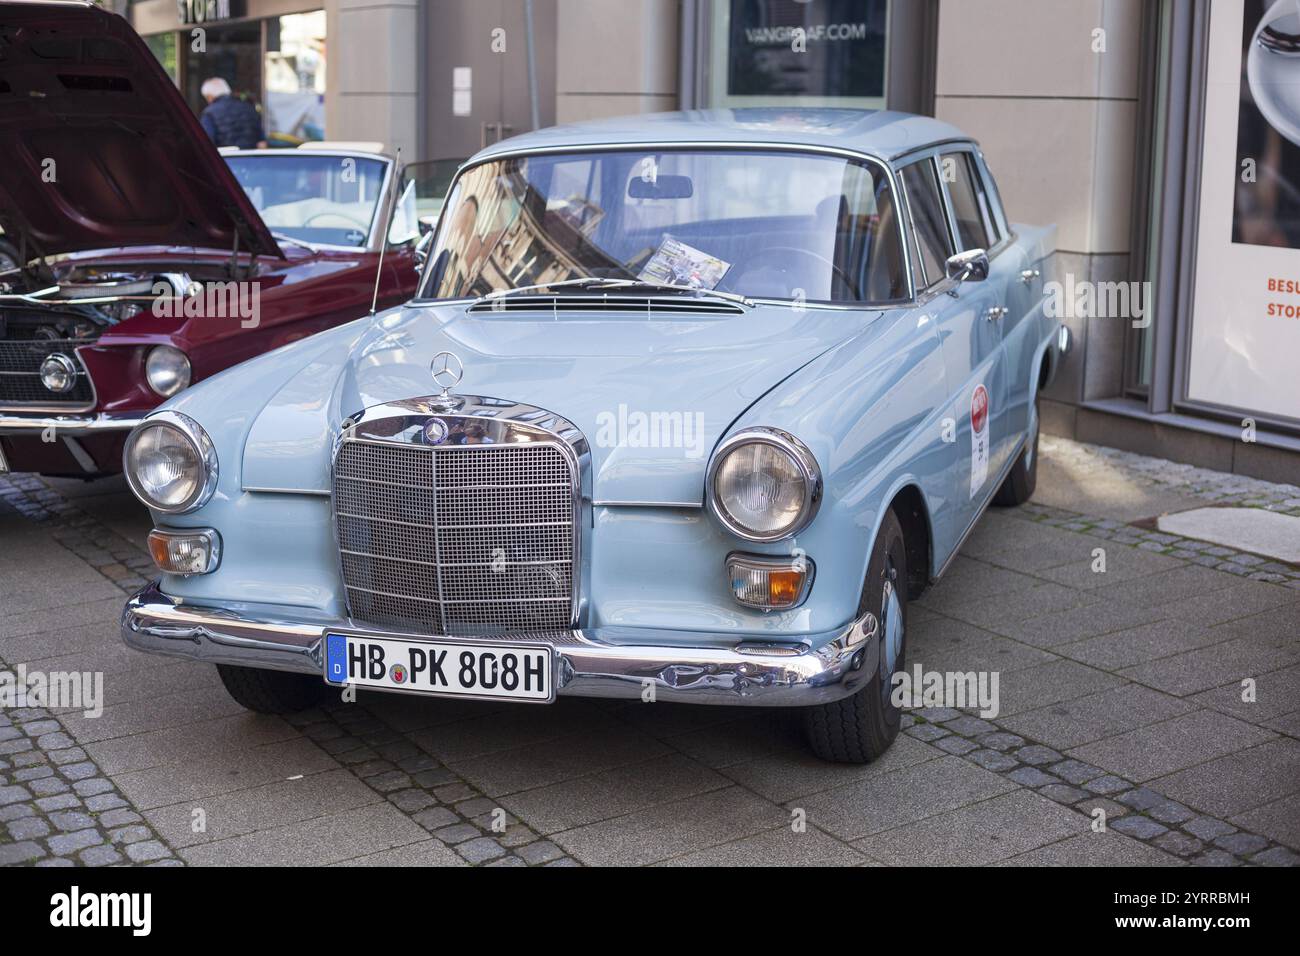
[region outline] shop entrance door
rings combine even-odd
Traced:
[[[424,58],[425,81],[423,157],[468,157],[486,145],[532,129],[528,65],[527,20],[524,3],[519,0],[477,0],[473,3],[450,3],[430,5],[425,15],[427,43]],[[533,0],[533,24],[540,126],[555,123],[556,0]]]
[[[260,107],[263,98],[262,81],[262,25],[259,20],[232,24],[204,26],[206,52],[193,51],[191,34],[185,31],[179,35],[185,62],[183,91],[187,102],[198,115],[207,104],[201,93],[202,82],[213,76],[220,76],[229,83],[235,96],[246,99]]]

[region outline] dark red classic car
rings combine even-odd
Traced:
[[[89,6],[3,2],[0,14],[0,226],[19,266],[0,273],[0,469],[88,477],[120,471],[123,438],[145,413],[182,389],[243,360],[369,312],[386,231],[389,239],[377,291],[379,309],[405,301],[415,288],[423,206],[417,207],[416,179],[399,174],[392,159],[362,144],[219,153],[154,57],[123,18]]]

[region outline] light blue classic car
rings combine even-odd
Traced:
[[[1043,288],[1053,264],[1055,230],[1010,224],[978,145],[955,128],[932,119],[887,112],[761,109],[640,116],[543,130],[493,145],[465,163],[452,184],[413,301],[258,357],[183,392],[136,428],[124,451],[127,479],[155,517],[151,548],[163,576],[128,602],[121,629],[130,647],[214,662],[233,697],[256,712],[307,707],[329,686],[544,703],[563,695],[803,708],[811,748],[830,761],[867,762],[886,750],[900,727],[890,682],[907,658],[907,604],[941,575],[986,507],[1023,503],[1034,491],[1039,423],[1036,396],[1056,370],[1069,335],[1043,311]]]

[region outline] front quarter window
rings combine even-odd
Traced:
[[[990,204],[979,180],[972,153],[963,151],[944,155],[941,160],[945,173],[959,238],[963,250],[992,248],[997,242],[997,229]]]
[[[866,160],[779,150],[681,150],[581,152],[500,159],[480,163],[462,173],[444,211],[422,296],[435,299],[475,297],[498,291],[592,276],[684,285],[761,298],[818,302],[883,303],[904,300],[908,294],[897,209],[884,167]]]
[[[945,278],[945,263],[954,252],[948,229],[944,204],[932,160],[924,159],[902,168],[901,177],[908,199],[916,245],[919,255],[917,284],[919,288],[935,284]]]

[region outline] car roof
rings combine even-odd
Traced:
[[[604,145],[681,144],[701,142],[766,146],[804,146],[850,150],[886,160],[938,143],[956,141],[971,142],[971,138],[950,124],[933,118],[900,112],[828,108],[756,108],[697,110],[632,115],[567,124],[525,133],[497,143],[475,154],[474,161],[521,150],[543,150]]]

